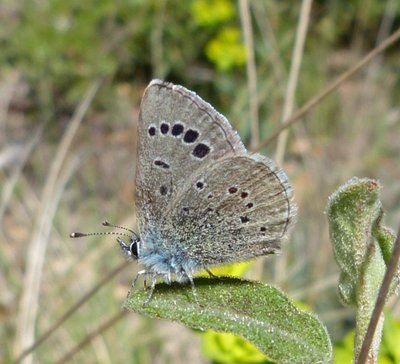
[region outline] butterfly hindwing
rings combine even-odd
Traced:
[[[166,240],[176,245],[179,250],[189,258],[193,257],[199,266],[207,266],[215,264],[245,260],[258,256],[276,252],[280,247],[280,241],[284,239],[294,220],[296,208],[293,202],[293,192],[283,171],[277,167],[273,161],[261,155],[242,154],[222,158],[211,165],[197,171],[185,182],[169,205],[165,215],[165,226],[172,227],[162,234],[172,233]]]

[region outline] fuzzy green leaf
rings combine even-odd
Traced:
[[[255,345],[271,359],[279,363],[327,363],[331,362],[332,350],[330,340],[325,328],[317,318],[308,313],[298,310],[281,291],[275,288],[261,283],[232,278],[196,278],[195,283],[199,304],[194,301],[190,285],[174,283],[172,285],[158,284],[151,300],[148,304],[143,304],[149,292],[142,290],[134,291],[128,295],[124,307],[131,310],[148,316],[168,319],[180,322],[194,329],[204,330],[208,329],[240,335]]]
[[[381,250],[383,259],[386,265],[388,264],[391,257],[394,245],[396,238],[396,236],[393,230],[382,225],[382,222],[384,214],[382,210],[378,217],[373,226],[372,230],[372,234],[378,243]],[[390,294],[395,293],[400,286],[400,263],[397,270],[397,273],[394,278],[391,287]]]
[[[333,245],[336,260],[341,270],[339,286],[339,292],[342,300],[345,304],[356,305],[356,288],[359,281],[359,274],[367,252],[368,245],[371,241],[371,231],[374,223],[381,212],[381,204],[379,200],[379,192],[380,186],[377,181],[365,178],[366,179],[353,178],[340,188],[330,197],[327,210],[328,214],[330,233],[330,238]]]
[[[341,270],[339,285],[339,293],[344,304],[351,305],[357,307],[356,314],[355,357],[359,355],[385,272],[392,253],[395,236],[390,230],[381,225],[383,212],[379,198],[380,185],[376,180],[353,178],[340,188],[330,197],[328,205],[328,215],[331,240],[337,262]],[[369,355],[370,358],[377,359],[384,320],[382,315],[375,333]],[[398,282],[398,277],[394,278],[392,286],[392,294]]]

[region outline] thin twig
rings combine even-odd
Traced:
[[[290,118],[278,127],[269,137],[262,141],[257,150],[259,150],[267,145],[272,141],[284,130],[296,122],[317,105],[322,100],[334,91],[344,82],[364,67],[372,59],[392,45],[400,39],[400,29],[399,29],[378,46],[376,47],[355,65],[341,75],[321,92],[310,100],[303,106]]]
[[[304,51],[304,46],[309,22],[312,3],[312,0],[303,0],[302,4],[293,52],[291,65],[283,109],[282,123],[292,115],[295,101],[295,94],[298,82],[300,68]],[[278,136],[277,146],[275,156],[275,160],[278,165],[282,164],[284,157],[288,133],[288,129],[286,129]]]
[[[96,293],[101,288],[117,275],[131,263],[128,261],[124,261],[124,262],[111,271],[103,278],[89,291],[85,294],[72,306],[51,326],[28,348],[17,357],[11,364],[17,364],[25,357],[39,347],[45,341],[74,313]]]
[[[80,342],[72,349],[60,359],[55,364],[62,364],[68,361],[76,354],[82,349],[86,346],[97,336],[101,334],[112,326],[126,315],[130,311],[120,311],[114,315],[110,318],[104,323],[96,329],[90,333]]]
[[[163,34],[165,26],[165,16],[167,1],[163,0],[154,3],[155,7],[155,20],[151,29],[150,37],[151,65],[152,63],[153,75],[157,78],[164,79],[167,67],[166,66],[164,51]]]
[[[293,50],[290,72],[285,97],[282,119],[282,123],[292,115],[295,102],[295,94],[298,82],[299,72],[304,50],[304,46],[309,22],[312,0],[302,0],[301,11],[298,23],[295,42]],[[275,156],[275,161],[279,166],[283,163],[284,156],[288,134],[288,128],[279,135]],[[284,282],[286,277],[287,257],[286,255],[282,255],[276,262],[275,267],[275,282],[278,282],[278,286],[282,282]]]
[[[251,125],[251,134],[250,149],[253,150],[257,149],[260,141],[259,132],[258,107],[257,80],[255,60],[254,53],[253,32],[248,0],[240,0],[240,9],[241,23],[243,31],[246,48],[246,54],[247,60],[246,64],[248,85],[250,107]]]
[[[382,313],[387,297],[391,284],[395,275],[397,271],[399,262],[400,254],[400,227],[399,229],[396,240],[393,248],[392,255],[388,264],[386,272],[384,276],[374,308],[362,346],[358,357],[356,363],[358,364],[362,364],[366,363],[370,349],[375,333],[376,328]]]

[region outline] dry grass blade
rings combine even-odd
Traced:
[[[334,91],[345,81],[351,77],[364,67],[369,62],[375,57],[381,53],[400,39],[400,29],[399,29],[370,52],[356,64],[347,71],[345,72],[329,85],[321,92],[310,100],[302,107],[289,119],[282,124],[267,138],[263,141],[261,143],[257,150],[259,150],[267,145],[279,136],[281,132],[296,122],[308,112],[316,106],[326,97]]]
[[[250,149],[252,150],[257,149],[260,142],[259,131],[258,108],[257,79],[254,51],[253,33],[248,0],[240,0],[240,12],[242,27],[246,48],[246,54],[247,60],[246,64],[250,105],[251,123],[251,134]]]
[[[293,51],[288,83],[284,102],[282,119],[282,123],[292,115],[295,102],[295,94],[298,82],[299,74],[304,51],[304,46],[311,12],[312,0],[303,0],[302,3],[295,43]],[[288,133],[286,128],[279,136],[276,149],[275,160],[279,166],[282,164],[284,157]]]
[[[77,345],[66,354],[62,358],[55,363],[60,364],[68,362],[71,358],[87,345],[97,336],[101,334],[111,327],[126,315],[128,314],[128,311],[120,311],[114,315],[99,327],[90,333]]]
[[[302,3],[301,9],[293,52],[289,77],[283,110],[282,123],[290,117],[293,111],[295,100],[295,94],[298,82],[300,67],[303,56],[304,48],[310,16],[312,0],[303,0]],[[275,268],[275,281],[279,284],[287,279],[287,262],[286,255],[284,255],[276,261]],[[283,163],[284,156],[288,134],[288,130],[286,128],[279,136],[276,150],[275,159],[279,166]]]
[[[104,277],[89,291],[84,295],[72,306],[52,325],[35,341],[35,343],[28,348],[17,358],[13,362],[13,364],[17,364],[25,357],[36,349],[51,336],[54,331],[58,328],[74,313],[85,303],[94,295],[106,284],[128,266],[131,262],[126,261],[111,271]]]
[[[393,249],[391,258],[387,267],[387,269],[380,288],[378,296],[366,334],[361,349],[360,353],[357,359],[357,364],[363,364],[367,362],[368,356],[370,349],[375,333],[375,331],[383,310],[391,284],[398,268],[399,261],[400,257],[400,228],[399,228],[396,240]]]
[[[23,291],[20,303],[19,312],[19,316],[17,320],[17,332],[14,347],[14,353],[21,352],[25,347],[29,346],[33,343],[35,323],[38,309],[38,301],[41,277],[51,224],[55,206],[54,197],[62,168],[74,136],[82,120],[101,84],[101,80],[99,79],[92,82],[76,111],[62,140],[54,158],[51,164],[49,172],[45,182],[41,199],[40,211],[37,212],[37,218],[28,251],[27,267],[24,280]],[[33,359],[28,357],[25,363],[31,363]]]
[[[44,245],[49,239],[51,228],[51,221],[53,220],[66,185],[70,178],[79,166],[79,158],[74,158],[65,164],[64,168],[57,181],[51,201],[47,204],[45,214],[47,221],[43,221],[39,234],[37,239]],[[33,275],[26,278],[30,284],[28,293],[31,300],[26,308],[28,309],[27,316],[21,316],[28,319],[24,323],[29,328],[34,329],[34,325],[38,308],[38,297],[42,273],[42,269],[44,262],[44,254],[40,255],[41,252],[35,252],[36,255],[33,260],[35,264],[31,266],[32,270],[27,271]]]

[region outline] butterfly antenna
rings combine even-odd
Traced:
[[[128,228],[112,224],[111,224],[107,221],[103,221],[102,224],[103,226],[112,227],[128,231],[133,234],[136,235],[136,233],[132,230]]]
[[[113,235],[124,236],[130,238],[132,237],[130,235],[118,232],[99,232],[87,233],[75,232],[70,234],[70,238],[77,238],[90,236],[99,235]],[[135,235],[136,237],[136,234]]]

